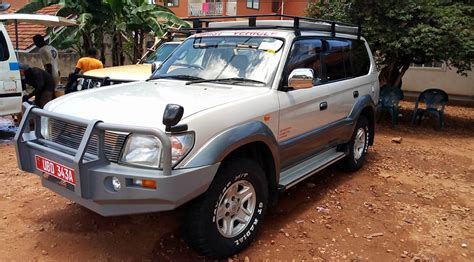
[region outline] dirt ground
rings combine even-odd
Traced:
[[[385,118],[377,127],[375,146],[370,149],[367,163],[360,171],[350,174],[342,172],[336,164],[282,194],[278,205],[269,213],[257,239],[248,249],[229,260],[252,261],[313,261],[361,261],[474,261],[474,130],[474,108],[447,106],[446,130],[439,132],[433,130],[435,121],[425,121],[420,128],[409,125],[413,104],[405,102],[400,125],[393,130]],[[84,261],[88,260],[113,261],[205,261],[184,244],[180,237],[179,222],[183,214],[182,209],[173,212],[104,218],[41,187],[39,178],[17,170],[14,148],[11,144],[2,144],[0,148],[0,261]],[[391,141],[401,136],[401,144]]]

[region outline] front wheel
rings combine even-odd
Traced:
[[[358,120],[353,134],[351,140],[348,145],[348,149],[349,153],[346,158],[345,167],[350,171],[355,171],[361,168],[365,160],[367,154],[369,143],[370,132],[369,125],[367,120],[365,116],[360,116]]]
[[[234,255],[249,245],[254,239],[259,228],[263,221],[268,202],[268,188],[265,174],[257,162],[247,159],[237,159],[223,163],[213,182],[207,191],[189,207],[183,228],[186,242],[199,253],[212,258],[221,259]]]

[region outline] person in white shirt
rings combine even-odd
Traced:
[[[52,77],[54,81],[55,86],[59,85],[60,80],[60,76],[58,64],[58,51],[52,46],[47,44],[42,35],[34,35],[33,40],[34,44],[39,48],[39,52],[45,69]]]

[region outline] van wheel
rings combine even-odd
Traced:
[[[261,226],[268,205],[268,185],[264,172],[257,162],[247,159],[236,159],[222,163],[214,180],[207,191],[190,206],[186,215],[183,228],[183,234],[187,243],[200,254],[216,259],[222,259],[233,255],[239,252],[249,245],[255,238],[258,230]]]
[[[350,171],[355,171],[361,168],[365,160],[367,154],[369,143],[370,131],[369,127],[368,122],[365,116],[360,116],[357,122],[356,127],[353,134],[351,140],[348,145],[348,149],[349,153],[346,158],[345,167]]]

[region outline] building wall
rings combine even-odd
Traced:
[[[456,68],[450,69],[445,67],[439,68],[410,68],[406,73],[403,79],[403,91],[421,92],[430,88],[438,88],[444,90],[450,95],[456,95],[474,97],[474,72],[472,71],[468,72],[468,77],[462,76],[456,73]]]
[[[272,2],[270,1],[266,1],[260,0],[259,7],[259,9],[255,9],[247,8],[247,1],[245,0],[241,0],[243,1],[237,1],[237,15],[243,15],[262,14],[268,14],[272,13]]]
[[[224,7],[224,11],[222,15],[226,15],[226,8],[228,1],[236,2],[237,8],[237,15],[267,14],[273,13],[273,2],[278,0],[260,0],[258,9],[247,8],[247,0],[221,0]],[[305,16],[305,10],[307,7],[310,0],[279,0],[280,7],[280,13],[281,11],[281,5],[283,5],[283,13],[288,15]],[[168,7],[171,10],[178,16],[183,18],[188,17],[188,13],[189,3],[214,2],[214,0],[179,0],[178,6]],[[156,0],[155,3],[159,5],[164,5],[164,0]]]
[[[170,10],[174,12],[177,16],[181,18],[185,18],[188,17],[188,1],[190,0],[179,0],[178,5],[179,6],[172,6],[174,7],[167,6]],[[159,5],[164,5],[164,1],[162,0],[156,0],[155,3]]]
[[[301,16],[305,16],[305,11],[309,3],[309,1],[293,1],[285,0],[283,4],[283,13],[287,15]]]
[[[75,53],[71,53],[59,52],[59,70],[61,74],[61,79],[67,78],[69,74],[73,72],[76,64],[79,58],[79,55]],[[41,58],[39,53],[19,53],[19,60],[21,64],[25,64],[31,67],[36,67],[44,69]],[[63,80],[63,84],[65,84]]]

